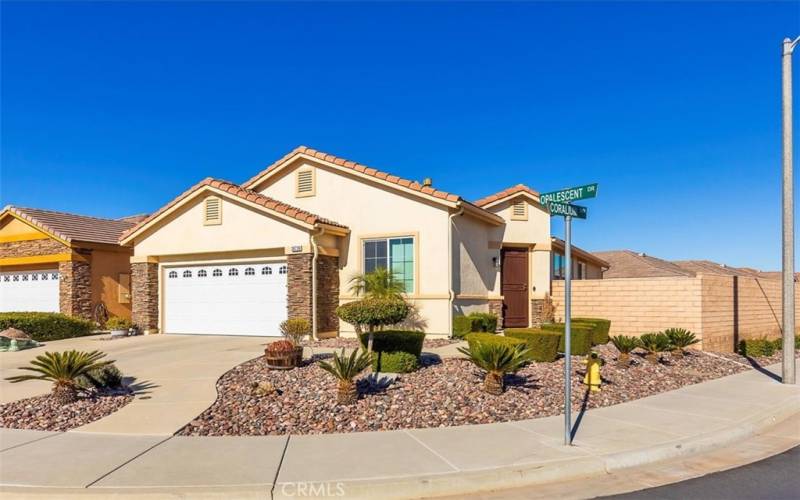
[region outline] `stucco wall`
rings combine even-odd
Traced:
[[[489,249],[491,226],[470,217],[459,216],[453,219],[453,266],[456,271],[453,277],[453,289],[456,295],[464,295],[474,299],[480,297],[487,299],[489,295],[500,295],[499,269],[493,265],[492,257],[500,259],[500,249]]]
[[[119,301],[120,289],[119,274],[131,274],[130,252],[115,252],[94,249],[91,256],[91,283],[92,305],[103,302],[111,315],[131,319],[131,305],[129,298],[126,304]]]

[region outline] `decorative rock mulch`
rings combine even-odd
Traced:
[[[314,347],[333,348],[338,349],[343,348],[352,349],[360,346],[358,342],[355,338],[350,338],[334,337],[334,338],[315,340],[310,345],[313,349]],[[423,345],[423,349],[430,349],[437,348],[460,342],[460,340],[456,339],[443,338],[441,339],[425,339]]]
[[[0,427],[8,428],[50,431],[65,431],[73,429],[107,416],[123,407],[133,399],[133,395],[127,393],[102,395],[97,393],[91,393],[73,403],[66,405],[57,404],[49,394],[20,400],[0,405]]]
[[[550,363],[532,363],[514,375],[506,377],[507,389],[502,396],[491,396],[481,391],[482,372],[464,359],[426,357],[419,371],[402,375],[389,387],[374,387],[362,378],[359,382],[360,400],[352,406],[336,406],[335,401],[336,380],[312,362],[290,371],[269,371],[262,357],[236,367],[221,378],[217,386],[219,395],[216,403],[177,433],[183,435],[238,435],[311,434],[434,427],[500,422],[543,417],[561,414],[563,402],[563,359]],[[603,387],[600,393],[588,394],[582,382],[585,371],[580,357],[573,357],[573,405],[576,410],[617,404],[752,369],[742,363],[694,352],[681,359],[672,359],[668,353],[661,364],[651,364],[635,354],[632,366],[626,369],[615,366],[616,351],[611,345],[594,348],[607,363],[602,367]],[[260,396],[251,387],[260,382],[269,382],[276,392]]]

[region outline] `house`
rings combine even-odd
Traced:
[[[118,240],[122,233],[136,224],[137,218],[111,220],[39,209],[8,206],[0,213],[0,312],[19,311],[35,311],[58,312],[91,320],[98,305],[102,304],[110,315],[131,318],[130,275],[130,258],[133,252],[130,248],[119,245]]]
[[[306,147],[298,147],[241,185],[217,179],[205,178],[123,235],[120,243],[132,247],[133,321],[148,332],[256,335],[277,335],[279,322],[288,317],[308,317],[317,336],[353,333],[350,325],[340,324],[334,312],[338,305],[356,299],[349,289],[352,276],[381,267],[388,268],[405,286],[405,294],[415,309],[406,326],[423,329],[431,335],[450,335],[453,315],[479,311],[494,311],[501,315],[506,326],[527,326],[537,322],[550,288],[551,248],[550,215],[539,203],[538,193],[522,184],[474,202],[433,187],[432,182],[416,182]]]
[[[605,271],[610,267],[609,263],[596,254],[585,251],[573,245],[571,249],[572,271],[571,278],[576,280],[587,279],[602,279]],[[552,263],[551,267],[552,279],[559,280],[565,279],[565,241],[556,237],[552,237]]]

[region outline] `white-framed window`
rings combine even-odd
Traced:
[[[168,278],[172,279],[178,277],[178,275],[177,271],[170,271],[168,274]]]
[[[238,276],[239,274],[239,273],[238,269],[234,268],[230,268],[228,272],[228,275],[231,276]]]
[[[189,270],[185,270],[183,273],[183,278],[191,278],[192,276],[192,272]]]
[[[220,277],[224,274],[223,273],[221,269],[214,269],[212,273],[212,276],[215,277]]]
[[[402,282],[406,293],[412,293],[414,289],[415,263],[415,242],[412,236],[406,237],[396,237],[369,239],[363,241],[363,261],[362,266],[365,273],[371,272],[379,268],[384,268],[390,271],[396,279]]]
[[[251,267],[247,267],[244,272],[244,275],[248,276],[252,276],[255,275],[255,269]]]
[[[207,271],[203,269],[201,270],[199,270],[197,274],[198,277],[207,277]]]
[[[288,272],[288,268],[286,265],[282,265],[279,269],[279,274],[282,275],[286,275]]]
[[[273,273],[272,268],[268,266],[264,266],[263,268],[262,266],[261,273],[263,275],[270,275]]]

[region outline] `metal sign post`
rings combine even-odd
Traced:
[[[583,206],[571,205],[571,201],[596,197],[597,191],[597,183],[557,191],[540,195],[540,202],[548,208],[552,215],[564,216],[565,226],[565,299],[564,311],[565,317],[564,360],[564,445],[568,446],[572,444],[571,389],[572,373],[571,352],[571,281],[572,275],[571,252],[571,242],[572,236],[571,225],[573,217],[586,219],[588,210]]]

